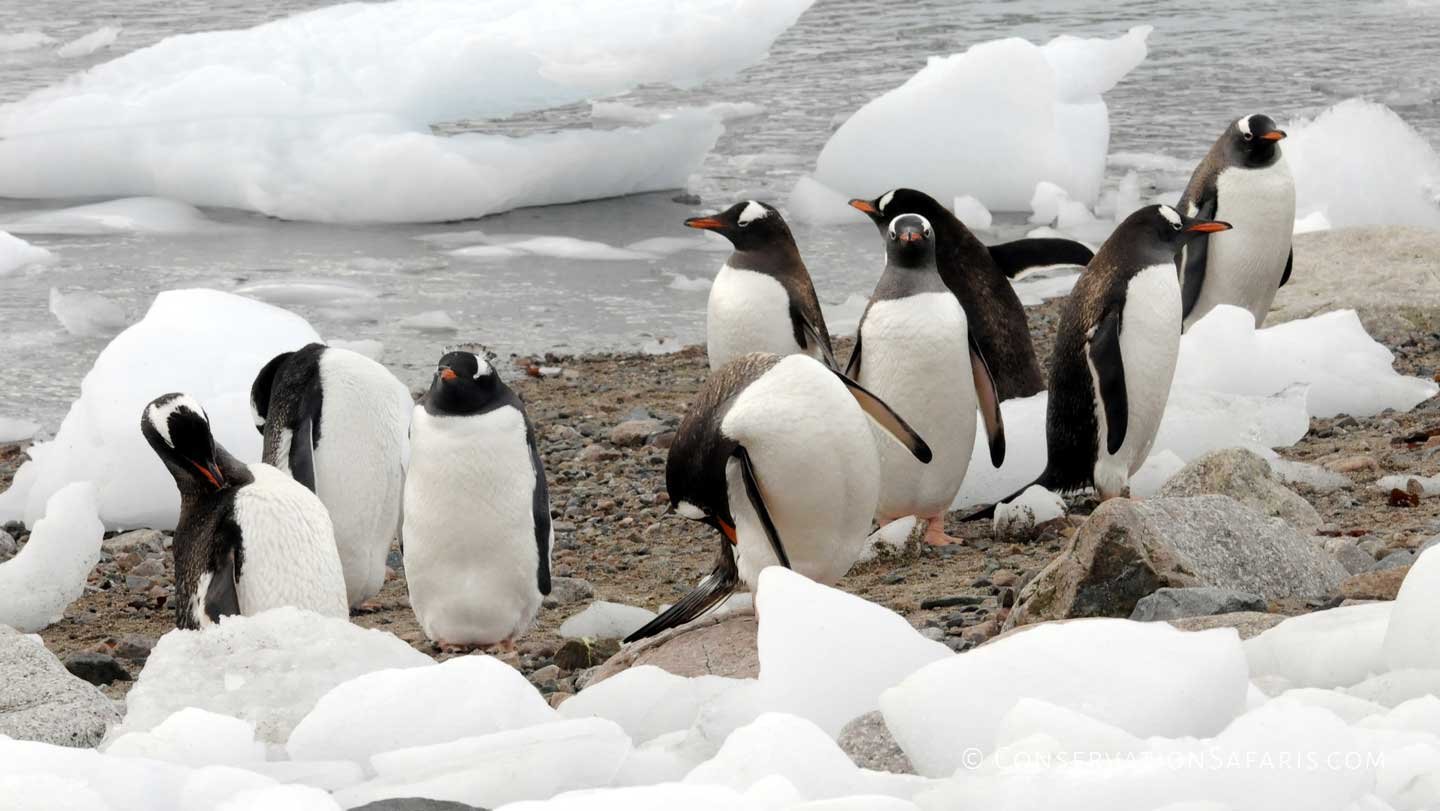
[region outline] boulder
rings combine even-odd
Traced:
[[[68,672],[59,659],[34,638],[0,624],[0,736],[72,747],[93,747],[101,741],[110,726],[121,721],[114,703],[95,687]]]
[[[1370,570],[1376,563],[1375,558],[1369,553],[1359,547],[1356,538],[1342,536],[1327,539],[1323,546],[1324,550],[1332,555],[1352,575]]]
[[[1210,616],[1190,617],[1173,619],[1168,621],[1172,626],[1185,631],[1199,631],[1217,628],[1234,628],[1242,640],[1249,639],[1258,635],[1287,619],[1285,615],[1247,611]]]
[[[1381,558],[1373,562],[1367,570],[1374,572],[1399,568],[1407,569],[1415,562],[1416,552],[1406,549],[1395,549],[1387,553]]]
[[[161,553],[166,549],[164,533],[151,529],[138,529],[116,535],[103,541],[102,548],[113,556],[117,556],[125,553],[135,553],[143,556],[148,552]]]
[[[627,646],[600,667],[588,683],[592,685],[631,667],[653,665],[676,675],[690,677],[713,675],[735,678],[756,678],[759,672],[757,645],[758,624],[754,613],[737,613],[719,617],[708,617]]]
[[[81,652],[69,655],[64,661],[67,671],[89,683],[98,686],[108,685],[117,681],[130,681],[131,677],[128,671],[113,657],[108,654],[97,652]]]
[[[1435,284],[1434,256],[1440,253],[1440,231],[1410,226],[1370,226],[1322,231],[1297,235],[1293,241],[1295,274],[1278,293],[1266,323],[1272,325],[1338,309],[1355,309],[1367,331],[1379,341],[1416,331],[1428,333],[1440,330],[1440,285]],[[1364,284],[1356,284],[1357,260],[1365,267]]]
[[[1138,602],[1130,618],[1137,621],[1152,621],[1227,614],[1239,612],[1266,612],[1268,608],[1266,601],[1258,595],[1236,590],[1210,587],[1172,588],[1166,587],[1146,596]]]
[[[1142,501],[1115,498],[1100,505],[1070,540],[1065,549],[1021,591],[1016,607],[1007,619],[1006,628],[1039,621],[1077,617],[1130,617],[1140,599],[1164,587],[1178,588],[1208,586],[1249,592],[1268,600],[1296,597],[1329,596],[1349,573],[1309,537],[1226,496],[1206,495],[1187,498],[1158,498]]]
[[[1406,575],[1410,569],[1409,564],[1404,566],[1384,568],[1352,575],[1339,585],[1339,594],[1347,600],[1394,600]]]
[[[1292,526],[1307,534],[1313,534],[1324,522],[1310,503],[1284,485],[1275,475],[1269,463],[1257,454],[1240,447],[1211,451],[1189,463],[1163,485],[1158,493],[1159,497],[1185,497],[1210,494],[1228,496],[1266,515],[1282,518]]]
[[[914,774],[913,765],[895,740],[886,724],[882,713],[876,710],[857,717],[842,728],[837,739],[838,746],[852,761],[859,768],[899,774]]]
[[[3,562],[15,556],[18,551],[18,545],[15,539],[6,531],[0,529],[0,562]]]
[[[593,587],[588,581],[578,578],[557,576],[552,578],[551,593],[544,599],[544,607],[551,608],[586,601],[592,599],[594,595]]]
[[[664,422],[654,419],[646,418],[629,420],[620,423],[611,429],[609,437],[612,444],[622,447],[638,447],[644,445],[648,439],[659,434],[665,430]]]

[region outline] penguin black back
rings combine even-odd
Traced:
[[[261,369],[251,386],[251,407],[256,426],[264,438],[263,459],[286,471],[313,492],[317,490],[314,459],[314,450],[321,441],[324,398],[319,360],[328,347],[319,343],[311,343],[299,350],[277,355]],[[281,453],[287,453],[287,459],[278,458]]]

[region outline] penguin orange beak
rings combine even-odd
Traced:
[[[716,518],[716,524],[724,535],[732,545],[738,544],[736,528],[723,520]]]
[[[848,202],[850,206],[868,215],[878,215],[879,212],[875,205],[869,201],[861,199],[853,199]]]
[[[1288,136],[1283,130],[1274,130],[1260,136],[1263,140],[1274,141],[1282,140]]]
[[[717,218],[711,217],[697,217],[687,219],[684,224],[688,227],[705,230],[718,230],[724,227],[724,223]]]
[[[447,367],[442,367],[440,370],[439,375],[442,380],[447,382],[456,379],[458,375],[451,369]]]
[[[1211,233],[1229,230],[1233,227],[1231,224],[1221,221],[1208,221],[1204,222],[1198,222],[1188,227],[1186,230],[1192,232]]]
[[[191,464],[217,489],[222,489],[225,485],[225,480],[223,474],[215,463],[209,460],[205,466],[191,460]]]

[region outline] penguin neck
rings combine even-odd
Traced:
[[[1278,143],[1267,141],[1256,146],[1243,156],[1241,163],[1245,168],[1254,169],[1265,168],[1273,165],[1278,162],[1282,154],[1281,148]]]
[[[913,261],[891,257],[872,297],[877,300],[900,298],[927,293],[947,292],[948,288],[940,276],[933,259],[917,263]]]
[[[434,384],[424,399],[424,406],[428,414],[442,416],[465,416],[487,412],[511,403],[514,398],[507,387],[496,380],[493,386],[484,388],[476,387],[456,391],[449,387]]]
[[[803,271],[804,265],[796,245],[791,240],[778,240],[761,248],[747,249],[736,249],[729,258],[728,263],[732,268],[739,270],[748,270],[778,277],[793,275],[798,269]]]
[[[174,478],[182,500],[182,509],[198,503],[219,493],[251,483],[255,479],[246,465],[227,452],[223,446],[216,444],[214,448],[214,460],[224,479],[224,487],[218,488],[202,475],[186,460],[178,458],[167,458],[166,463]]]

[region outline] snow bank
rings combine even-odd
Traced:
[[[54,254],[47,249],[33,245],[26,241],[12,235],[4,230],[0,230],[0,278],[27,266],[48,263],[54,261]]]
[[[195,207],[178,201],[155,197],[134,197],[66,208],[18,214],[0,227],[15,234],[102,235],[125,233],[160,234],[172,235],[226,229],[234,226],[223,226],[208,219]]]
[[[358,627],[346,621],[288,607],[267,611],[253,617],[233,616],[204,631],[173,630],[160,638],[127,698],[124,724],[112,732],[112,739],[130,732],[148,732],[181,708],[194,707],[254,723],[260,739],[276,743],[285,741],[292,729],[315,708],[318,700],[338,685],[375,670],[433,665],[433,661],[392,634]]]
[[[106,337],[116,334],[128,325],[129,320],[123,308],[118,303],[92,292],[84,291],[62,294],[52,286],[49,296],[49,309],[66,331],[73,335],[85,337]]]
[[[93,481],[98,486],[100,515],[107,528],[173,528],[178,518],[179,498],[172,477],[145,441],[139,429],[139,416],[147,402],[165,392],[182,391],[194,396],[205,408],[217,441],[244,462],[258,462],[262,445],[250,415],[249,387],[260,367],[277,354],[320,340],[318,334],[300,317],[266,304],[214,290],[176,290],[159,294],[142,320],[115,337],[98,356],[53,441],[35,444],[9,490],[0,495],[0,521],[17,520],[32,523],[41,514],[46,499],[72,481]]]
[[[0,564],[0,623],[25,633],[37,632],[62,618],[65,608],[82,595],[88,576],[98,562],[104,528],[97,516],[96,488],[88,482],[76,482],[63,487],[47,500],[43,518],[35,522],[28,542],[15,557]]]
[[[603,718],[618,724],[634,742],[643,743],[669,733],[686,730],[694,723],[704,705],[741,684],[740,680],[714,676],[691,678],[679,677],[654,666],[645,665],[628,669],[597,684],[593,684],[559,706],[559,715],[565,719]]]
[[[104,751],[113,756],[144,757],[194,767],[217,765],[230,766],[248,766],[265,761],[265,744],[256,740],[254,723],[188,706],[176,712],[149,731],[126,733],[110,741]]]
[[[1014,500],[997,506],[992,521],[992,527],[997,537],[1024,533],[1045,522],[1062,517],[1066,514],[1066,508],[1063,498],[1039,485],[1032,485]]]
[[[27,440],[33,437],[39,430],[40,426],[32,421],[22,419],[0,416],[0,443],[7,443]]]
[[[57,48],[56,53],[63,58],[74,58],[86,56],[109,47],[115,43],[122,29],[117,26],[102,26],[94,31],[79,37]]]
[[[1295,177],[1297,221],[1319,213],[1330,226],[1341,227],[1376,224],[1413,225],[1440,229],[1440,153],[1419,133],[1385,105],[1352,98],[1326,110],[1312,120],[1292,121],[1286,128],[1289,136],[1282,145]]]
[[[1385,664],[1391,669],[1440,669],[1440,630],[1436,624],[1435,619],[1440,608],[1440,553],[1433,546],[1422,554],[1409,570],[1394,603],[1394,611],[1384,636],[1383,653]]]
[[[566,639],[574,638],[621,639],[657,617],[655,613],[644,608],[604,601],[595,601],[580,612],[565,620],[558,631]]]
[[[1330,609],[1291,618],[1244,642],[1252,677],[1279,677],[1289,686],[1331,688],[1356,684],[1371,674],[1384,670],[1381,650],[1394,605],[1388,601]]]
[[[339,4],[244,29],[169,37],[0,109],[0,195],[20,197],[159,195],[202,205],[239,208],[292,219],[411,222],[471,218],[523,206],[559,203],[682,186],[724,128],[704,112],[678,113],[644,129],[580,129],[515,138],[486,134],[432,135],[431,123],[480,121],[612,95],[642,84],[693,85],[737,72],[764,57],[772,41],[795,21],[812,0],[755,3],[732,0],[645,0],[617,7],[574,0],[539,5],[512,1],[410,0],[403,2]]]
[[[1087,39],[1061,35],[1040,47],[1017,37],[982,43],[954,56],[930,58],[928,65],[899,87],[865,104],[834,133],[818,157],[813,180],[842,197],[870,197],[900,185],[923,189],[940,200],[970,195],[992,211],[1026,211],[1037,183],[1048,180],[1080,202],[1093,203],[1104,177],[1109,140],[1108,110],[1102,96],[1146,57],[1149,26],[1138,26],[1116,39]],[[810,204],[820,195],[808,187],[804,191]]]

